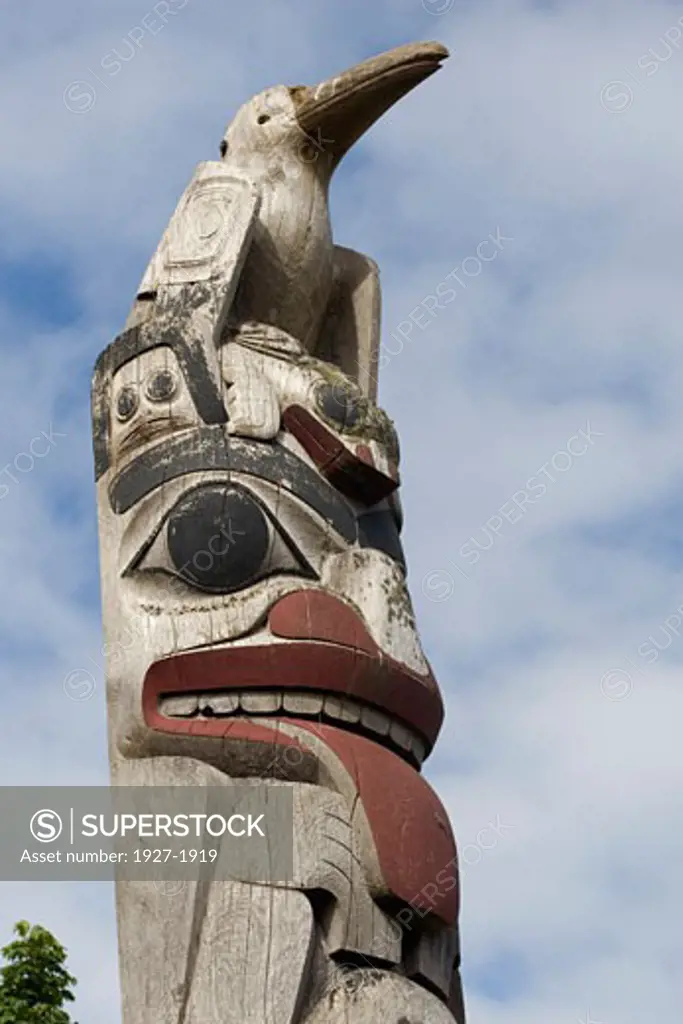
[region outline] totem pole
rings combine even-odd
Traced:
[[[221,786],[244,780],[293,790],[294,877],[275,885],[240,878],[190,882],[171,898],[160,886],[117,881],[117,904],[124,1024],[464,1024],[459,968],[457,854],[446,812],[420,771],[443,722],[442,696],[421,649],[409,596],[401,541],[397,437],[392,422],[375,404],[380,334],[380,290],[377,267],[368,257],[333,243],[327,196],[334,169],[355,141],[397,100],[438,69],[448,50],[436,42],[397,47],[316,86],[272,87],[242,106],[220,142],[220,160],[198,164],[143,278],[125,329],[98,358],[93,384],[94,445],[98,493],[111,769],[113,786]]]

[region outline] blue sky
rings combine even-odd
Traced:
[[[464,855],[463,956],[471,1024],[672,1023],[681,1017],[679,857],[683,851],[680,665],[683,649],[675,614],[681,603],[683,364],[680,324],[683,150],[679,124],[683,71],[683,4],[652,0],[583,0],[537,3],[516,0],[265,1],[251,5],[178,0],[164,28],[138,34],[152,1],[30,0],[0,13],[0,312],[2,430],[0,437],[0,665],[5,712],[0,729],[0,773],[6,784],[102,784],[107,773],[94,495],[88,402],[90,371],[98,353],[121,329],[137,283],[196,162],[216,156],[224,126],[242,101],[268,84],[314,82],[378,51],[414,39],[439,39],[453,52],[443,71],[395,107],[341,164],[332,193],[336,239],[380,260],[383,283],[383,329],[388,348],[379,396],[401,431],[409,575],[425,645],[448,702],[448,719],[427,771],[449,808]],[[79,987],[76,1019],[104,1024],[119,1022],[113,891],[108,885],[0,885],[0,936],[20,917],[43,922],[67,944]],[[454,271],[456,299],[425,319],[423,302]],[[497,231],[510,241],[476,271],[477,247]],[[94,674],[92,698],[63,682],[79,669]],[[512,516],[511,501],[535,479],[546,487]],[[30,443],[48,434],[48,454],[29,463]],[[661,639],[655,661],[638,652],[650,636]],[[141,42],[115,75],[113,60],[130,52],[129,32]],[[580,430],[592,437],[580,456],[574,440]],[[403,323],[403,343],[390,340]]]

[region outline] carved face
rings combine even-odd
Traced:
[[[234,774],[264,773],[280,748],[300,748],[299,729],[314,731],[333,747],[340,734],[346,750],[351,736],[370,738],[417,768],[431,747],[442,720],[441,698],[420,647],[406,586],[396,497],[398,448],[391,421],[344,375],[298,350],[231,342],[219,352],[221,379],[216,382],[193,350],[176,335],[150,339],[136,327],[116,340],[104,353],[96,372],[93,395],[99,497],[108,687],[115,758],[188,751]],[[288,774],[307,778],[313,769],[304,756],[290,759]]]
[[[103,352],[94,375],[93,406],[112,781],[119,785],[230,785],[235,777],[267,778],[266,794],[282,784],[292,790],[292,875],[268,885],[237,875],[226,883],[190,885],[174,904],[163,894],[118,881],[124,1014],[129,1024],[142,1024],[160,1011],[149,999],[149,976],[168,991],[167,1013],[206,1019],[207,995],[220,996],[216,1006],[234,1005],[233,992],[271,993],[279,1019],[373,1018],[448,1020],[459,994],[458,879],[456,848],[446,812],[419,770],[440,729],[444,707],[420,645],[405,580],[398,487],[398,444],[392,423],[372,401],[379,343],[379,272],[371,259],[333,244],[325,200],[326,174],[382,111],[438,66],[446,51],[434,43],[400,48],[311,89],[277,87],[245,105],[227,132],[222,163],[200,163],[145,273],[127,330]],[[257,917],[267,961],[252,955]],[[342,964],[352,967],[359,985],[343,975]]]

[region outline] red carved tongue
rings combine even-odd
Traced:
[[[320,760],[319,744],[306,742],[307,734],[317,737],[336,755],[352,780],[369,820],[387,893],[410,905],[421,918],[430,911],[450,925],[457,920],[459,909],[459,889],[456,846],[445,809],[425,779],[399,756],[370,739],[331,725],[294,718],[264,718],[258,721],[242,718],[198,720],[169,719],[161,716],[155,707],[147,705],[147,724],[162,731],[188,735],[220,737],[224,740],[246,741],[271,748],[307,750]]]
[[[431,911],[450,925],[456,921],[459,913],[459,887],[456,848],[447,813],[426,780],[397,755],[369,739],[332,726],[297,720],[296,728],[316,734],[339,758],[354,782],[369,820],[388,893],[411,905],[421,918]],[[305,737],[300,736],[301,743],[305,746]]]

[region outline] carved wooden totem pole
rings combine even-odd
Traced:
[[[459,968],[457,855],[446,812],[420,771],[443,722],[442,696],[421,649],[408,593],[401,541],[397,439],[392,422],[375,404],[380,325],[378,267],[368,257],[333,244],[327,194],[333,171],[347,150],[391,105],[438,68],[448,52],[436,42],[397,47],[316,86],[272,87],[242,106],[220,143],[220,159],[199,164],[144,276],[125,330],[99,357],[93,383],[94,442],[98,493],[112,782],[118,786],[220,786],[244,779],[294,791],[294,878],[274,885],[240,879],[189,882],[172,896],[161,886],[119,880],[116,897],[125,1024],[464,1024]]]

